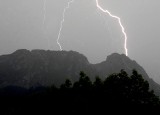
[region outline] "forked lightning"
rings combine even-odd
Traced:
[[[112,14],[107,10],[102,8],[99,3],[99,0],[96,0],[96,5],[99,10],[103,12],[108,14],[110,17],[117,19],[118,22],[121,28],[122,32],[124,36],[124,40],[125,38],[124,43],[124,47],[126,56],[128,56],[127,41],[127,35],[125,31],[124,26],[122,24],[120,17],[116,16]],[[57,40],[57,44],[58,44],[61,51],[63,50],[61,44],[60,45],[59,41],[61,34],[61,33],[63,26],[64,21],[65,23],[65,16],[66,10],[70,8],[70,4],[74,2],[76,0],[73,0],[69,1],[67,6],[64,8],[62,20],[61,22],[59,31]]]
[[[70,2],[69,0],[67,7],[64,8],[62,20],[61,22],[59,31],[57,40],[57,44],[58,44],[61,51],[63,50],[61,44],[59,42],[59,38],[60,40],[61,33],[63,26],[63,24],[65,20],[64,17],[65,19],[65,14],[67,9],[70,8],[70,4],[74,2],[76,0],[71,0]]]
[[[120,17],[116,16],[112,14],[107,10],[104,10],[99,4],[99,0],[96,0],[96,4],[97,8],[101,10],[102,12],[106,13],[113,18],[117,19],[122,30],[122,32],[124,35],[125,42],[124,43],[124,47],[126,56],[128,56],[127,42],[127,35],[121,21]]]

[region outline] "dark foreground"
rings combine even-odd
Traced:
[[[45,115],[56,114],[75,114],[73,115],[82,114],[95,114],[95,113],[99,115],[103,114],[124,113],[130,114],[135,113],[139,114],[141,112],[145,113],[150,112],[156,112],[160,110],[160,103],[159,98],[155,95],[153,91],[150,90],[148,82],[143,79],[141,75],[139,75],[135,70],[129,78],[126,72],[122,70],[120,73],[111,75],[105,80],[103,81],[98,77],[96,77],[95,81],[92,83],[87,75],[82,72],[80,74],[80,79],[72,85],[71,81],[67,79],[64,85],[63,83],[59,89],[53,86],[49,87],[41,87],[26,89],[21,88],[17,87],[8,87],[0,90],[0,115],[28,115],[33,114],[37,115],[40,114]]]

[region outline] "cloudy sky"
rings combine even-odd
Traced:
[[[69,0],[46,0],[46,15],[45,23],[43,23],[44,15],[44,0],[0,0],[0,55],[11,53],[18,49],[22,49],[23,48],[31,50],[32,49],[42,49],[59,50],[59,47],[56,42],[64,8],[66,7]],[[86,55],[91,63],[97,63],[105,60],[107,56],[114,52],[121,53],[125,53],[123,45],[124,45],[124,37],[121,31],[121,29],[117,21],[104,13],[97,9],[95,0],[75,0],[75,2],[71,4],[65,15],[65,22],[64,22],[59,42],[60,42],[64,50],[73,50],[77,51]],[[105,9],[109,10],[113,14],[119,16],[126,31],[128,38],[127,43],[128,53],[130,58],[135,60],[146,69],[148,74],[152,76],[156,81],[160,83],[160,74],[159,70],[160,66],[160,55],[159,51],[160,47],[160,31],[160,15],[159,11],[160,1],[158,0],[99,0],[100,5]]]

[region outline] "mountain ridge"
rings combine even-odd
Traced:
[[[128,57],[123,54],[114,53],[108,56],[107,56],[106,60],[100,63],[94,64],[89,63],[88,59],[82,54],[78,52],[74,51],[54,51],[46,50],[48,51],[42,50],[32,50],[30,51],[25,49],[21,49],[16,51],[11,54],[5,55],[0,56],[0,87],[4,87],[13,85],[14,86],[27,87],[25,88],[40,86],[49,86],[54,84],[54,85],[58,86],[63,83],[66,79],[71,79],[72,82],[78,81],[79,77],[79,73],[80,71],[84,71],[91,79],[93,81],[96,75],[100,76],[103,80],[104,79],[109,75],[114,73],[118,73],[121,69],[124,69],[129,75],[131,74],[133,69],[136,69],[144,78],[146,80],[149,82],[151,89],[154,89],[156,94],[160,95],[160,85],[159,85],[150,78],[149,77],[143,68],[136,61],[132,60]]]

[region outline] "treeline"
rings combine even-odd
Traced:
[[[0,96],[0,102],[2,106],[0,112],[7,114],[19,114],[23,115],[34,114],[41,114],[60,113],[58,114],[64,113],[68,114],[68,113],[77,115],[78,114],[83,114],[104,113],[106,114],[110,112],[116,112],[118,111],[125,112],[132,109],[132,112],[145,111],[143,112],[154,110],[160,110],[160,102],[159,97],[154,94],[154,91],[149,88],[149,83],[145,80],[143,78],[135,69],[130,77],[124,70],[121,70],[120,73],[116,73],[109,76],[103,81],[97,76],[94,82],[91,82],[90,78],[85,73],[81,71],[79,80],[77,82],[73,83],[68,79],[58,88],[53,85],[53,86],[45,88],[44,87],[34,88],[31,89],[27,92],[23,93],[23,95],[5,96]]]

